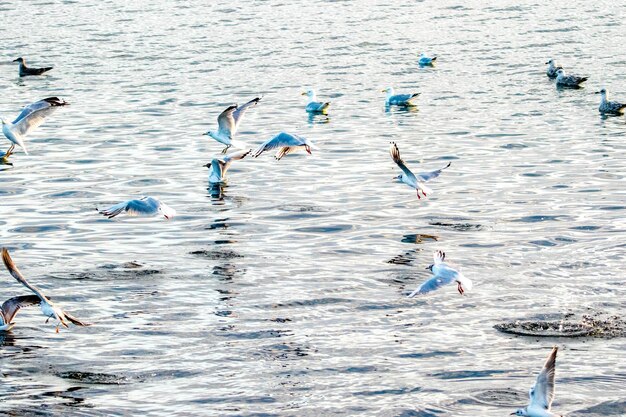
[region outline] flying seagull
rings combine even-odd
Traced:
[[[275,158],[279,160],[286,155],[294,152],[299,148],[304,148],[308,154],[311,154],[311,149],[319,149],[306,139],[298,135],[293,135],[285,132],[281,132],[262,144],[254,151],[253,156],[256,158],[264,152],[279,148]]]
[[[88,326],[91,324],[83,322],[62,309],[51,301],[42,293],[40,289],[26,281],[11,258],[7,249],[3,247],[1,251],[3,263],[11,275],[19,282],[34,293],[38,300],[36,301],[28,296],[17,297],[9,300],[2,305],[3,314],[12,313],[10,319],[6,314],[4,318],[5,323],[9,323],[18,310],[23,306],[39,303],[43,314],[49,319],[57,320],[56,331],[58,333],[60,325],[68,329],[67,321],[79,326]],[[5,304],[7,309],[5,311]]]
[[[409,297],[413,297],[419,294],[425,294],[446,285],[456,282],[459,293],[463,295],[465,291],[470,291],[473,286],[471,280],[467,278],[460,272],[444,262],[446,254],[441,251],[435,251],[433,255],[434,263],[427,267],[434,275],[426,281],[417,289],[410,294]]]
[[[393,178],[415,189],[418,199],[421,199],[420,190],[425,197],[433,191],[423,183],[439,176],[444,169],[450,167],[451,163],[450,161],[445,167],[432,171],[419,173],[417,176],[407,167],[402,159],[401,160],[399,149],[395,142],[391,142],[390,151],[391,156],[394,162],[399,166],[403,173]]]
[[[307,91],[300,94],[302,95],[306,95],[309,101],[306,106],[305,110],[310,113],[319,113],[326,114],[327,110],[330,105],[330,102],[321,102],[317,101],[316,94],[314,90],[311,89]]]
[[[599,91],[595,94],[601,94],[601,102],[599,108],[600,113],[605,113],[619,115],[623,114],[626,108],[626,104],[615,101],[608,101],[608,92],[604,88]]]
[[[20,146],[24,151],[28,155],[23,139],[32,131],[42,124],[45,118],[52,113],[58,108],[70,104],[57,97],[49,97],[31,104],[25,107],[15,120],[11,124],[1,118],[3,133],[12,144],[7,153],[11,153],[16,145]]]
[[[214,158],[209,164],[203,165],[209,169],[209,183],[220,183],[226,180],[226,174],[231,164],[234,160],[238,160],[242,159],[252,152],[249,150],[243,150],[245,151],[240,151],[229,154],[221,158]]]
[[[385,102],[387,106],[392,105],[403,106],[407,107],[416,105],[412,101],[416,100],[420,93],[404,94],[394,94],[394,90],[393,87],[388,87],[381,91],[387,93],[386,98],[386,102]]]
[[[27,76],[40,75],[54,68],[53,67],[33,68],[27,66],[23,57],[19,57],[12,62],[19,62],[19,77]]]
[[[98,211],[109,218],[112,218],[125,211],[129,216],[148,216],[163,215],[168,221],[176,215],[176,211],[159,200],[148,196],[140,199],[128,200],[112,206],[107,209]]]
[[[0,308],[0,331],[10,331],[14,326],[13,318],[21,308],[33,305],[40,304],[41,299],[36,295],[27,295],[25,296],[21,296],[13,297],[5,301]]]
[[[556,71],[557,76],[556,79],[556,86],[559,87],[575,88],[579,88],[582,83],[586,81],[589,77],[581,77],[573,75],[566,75],[562,68]]]
[[[551,412],[551,406],[555,396],[555,373],[556,359],[558,348],[554,346],[533,386],[529,391],[529,406],[519,409],[510,415],[533,417],[564,417]]]
[[[420,66],[432,66],[434,62],[437,58],[436,56],[432,57],[428,57],[425,53],[421,53],[419,56],[419,60],[418,62]]]
[[[253,107],[262,99],[258,97],[251,100],[242,106],[232,105],[225,109],[218,117],[218,131],[209,131],[204,134],[227,146],[223,150],[222,152],[224,155],[231,146],[237,148],[242,149],[246,147],[245,144],[235,141],[233,141],[242,118],[248,108]]]
[[[551,59],[546,62],[548,66],[547,73],[546,71],[547,76],[551,79],[553,79],[557,77],[557,71],[560,69],[564,69],[559,65],[557,65],[555,60]]]

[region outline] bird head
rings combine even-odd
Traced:
[[[556,71],[557,75],[562,75],[564,74],[564,70],[563,69],[559,69]]]
[[[215,139],[216,137],[215,133],[212,131],[207,131],[207,132],[203,134]]]
[[[602,89],[596,92],[595,93],[595,94],[599,94],[606,95],[606,89],[602,88]]]
[[[172,208],[163,203],[162,202],[158,208],[158,213],[162,215],[168,220],[172,219],[176,214],[176,211]]]
[[[402,182],[402,174],[399,175],[394,177],[393,176],[392,180]]]
[[[551,65],[555,62],[553,61],[555,60],[551,59],[549,60],[544,64]]]
[[[13,62],[17,62],[22,63],[24,62],[24,59],[21,57],[18,58],[14,60],[13,61]]]
[[[520,416],[528,416],[527,410],[524,408],[519,408],[521,409],[517,409],[514,413],[509,414],[511,415]]]
[[[301,95],[311,97],[315,96],[315,94],[314,90],[310,89],[305,92],[302,92]]]
[[[431,271],[432,272],[434,265],[435,264],[432,264],[427,267],[426,268],[426,269]]]

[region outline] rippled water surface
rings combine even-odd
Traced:
[[[625,151],[626,117],[600,117],[594,92],[604,86],[618,99],[626,100],[625,3],[615,2],[500,2],[246,1],[181,3],[113,0],[104,2],[2,2],[0,115],[11,120],[26,103],[56,94],[72,103],[51,116],[27,141],[31,156],[18,152],[0,174],[0,238],[24,274],[72,312],[96,325],[55,332],[34,307],[22,311],[12,332],[0,336],[0,410],[7,415],[78,415],[453,416],[503,416],[525,404],[528,390],[553,344],[559,344],[555,411],[574,416],[624,416],[625,339],[599,339],[518,337],[496,331],[493,325],[519,320],[557,320],[568,314],[626,315],[624,276],[626,230]],[[208,189],[206,164],[222,147],[201,134],[215,127],[217,114],[228,105],[258,96],[264,98],[243,120],[239,138],[254,146],[282,130],[302,134],[321,148],[310,156],[300,152],[277,162],[269,154],[235,163],[221,192]],[[408,300],[405,295],[427,278],[434,249],[443,249],[475,284],[474,291],[461,298],[453,285],[427,297]],[[419,201],[412,190],[391,180],[399,171],[388,155],[388,141],[396,141],[409,167],[436,168],[451,161],[453,166],[432,182],[433,194]],[[179,212],[175,220],[99,216],[94,209],[144,194],[161,198]],[[549,57],[589,79],[584,89],[558,91],[546,76],[544,63]],[[422,92],[415,110],[384,109],[382,88]],[[332,104],[329,117],[308,118],[300,92],[310,86]],[[18,80],[13,58],[24,56],[34,65],[54,64],[48,76]],[[423,50],[440,55],[435,68],[418,68],[416,55]],[[27,291],[2,272],[4,299]]]

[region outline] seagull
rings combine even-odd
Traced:
[[[473,286],[471,280],[467,278],[461,273],[444,262],[445,258],[445,253],[439,250],[434,252],[433,256],[434,260],[434,264],[429,265],[426,269],[429,269],[434,275],[426,281],[417,289],[410,294],[409,297],[413,297],[419,294],[424,294],[435,290],[445,285],[455,282],[457,283],[457,288],[460,294],[463,295],[465,291],[471,291]]]
[[[303,147],[309,155],[311,153],[311,149],[319,149],[306,139],[300,136],[290,134],[285,132],[281,132],[262,144],[257,149],[253,154],[255,158],[261,155],[263,152],[272,150],[278,148],[280,148],[275,156],[278,161],[287,154],[295,152],[298,148]]]
[[[26,281],[11,258],[7,249],[3,247],[1,251],[3,263],[11,275],[19,282],[34,293],[37,300],[28,296],[16,297],[6,301],[2,306],[5,324],[10,326],[7,330],[12,327],[11,320],[21,307],[39,303],[43,314],[50,319],[57,320],[56,330],[57,334],[60,326],[68,328],[67,320],[68,321],[78,326],[88,326],[91,324],[83,322],[62,309],[52,302],[42,293],[40,289]]]
[[[148,216],[163,215],[168,221],[176,215],[176,211],[159,200],[152,197],[142,197],[144,198],[125,201],[112,206],[107,209],[98,211],[109,218],[112,218],[118,215],[124,211],[131,216]]]
[[[307,95],[309,100],[305,110],[310,113],[319,113],[326,114],[327,110],[330,105],[330,102],[320,102],[316,101],[316,94],[314,90],[311,89],[307,91],[300,94],[303,95]]]
[[[619,115],[623,114],[626,108],[626,104],[620,103],[616,101],[608,101],[608,95],[607,91],[603,88],[595,94],[601,94],[601,102],[598,110],[602,113],[607,113],[612,114]]]
[[[19,62],[19,76],[21,77],[23,76],[40,75],[54,68],[53,67],[33,68],[27,67],[25,60],[21,56],[12,62]]]
[[[20,146],[24,151],[28,155],[25,145],[23,141],[24,137],[43,123],[44,119],[58,108],[70,104],[57,97],[49,97],[31,104],[25,107],[15,120],[11,124],[2,119],[2,130],[5,136],[13,143],[7,152],[9,155],[14,149],[15,145]]]
[[[561,66],[556,64],[555,60],[551,59],[544,64],[550,65],[549,66],[546,73],[549,78],[553,79],[557,77],[557,72],[559,69],[563,69]]]
[[[564,417],[550,411],[553,400],[555,396],[555,370],[558,347],[554,346],[544,365],[542,370],[538,376],[534,385],[529,391],[529,395],[530,403],[527,407],[518,409],[510,415],[533,417]]]
[[[393,179],[406,184],[412,188],[416,189],[418,199],[421,199],[420,190],[426,198],[427,194],[433,191],[423,183],[439,176],[443,170],[451,166],[451,161],[445,167],[432,171],[419,173],[417,176],[411,172],[402,159],[401,160],[399,149],[395,142],[391,142],[390,153],[393,160],[401,169],[403,173]]]
[[[406,94],[399,94],[395,95],[393,87],[388,87],[381,91],[387,93],[386,100],[386,105],[411,106],[416,105],[411,102],[418,97],[420,93]]]
[[[419,56],[419,60],[418,62],[420,66],[432,66],[434,62],[437,58],[436,56],[432,57],[428,57],[425,53],[421,53]]]
[[[3,331],[7,332],[13,328],[15,324],[12,320],[21,308],[33,305],[40,304],[41,299],[36,295],[28,295],[24,296],[13,297],[5,301],[0,308],[0,331]]]
[[[214,158],[209,164],[203,165],[209,169],[209,183],[220,183],[226,181],[226,174],[233,160],[240,160],[247,156],[247,155],[251,153],[251,149],[248,150],[240,151],[236,152],[226,155],[222,158]]]
[[[556,71],[557,76],[556,79],[556,86],[558,87],[579,88],[582,83],[588,79],[588,77],[581,77],[573,75],[565,75],[565,71],[561,68]]]
[[[209,131],[204,134],[227,146],[223,149],[222,153],[225,154],[230,147],[235,147],[240,149],[245,148],[245,144],[239,142],[235,142],[234,138],[242,118],[248,108],[255,106],[261,99],[260,96],[251,100],[242,106],[232,105],[225,109],[218,117],[218,132]]]

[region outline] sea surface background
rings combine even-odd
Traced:
[[[569,314],[624,315],[626,304],[624,273],[626,230],[626,117],[600,117],[596,91],[605,86],[615,98],[626,102],[626,2],[453,1],[242,1],[188,2],[112,0],[103,2],[47,1],[1,2],[0,114],[11,121],[25,104],[54,95],[70,101],[25,140],[31,156],[18,151],[0,174],[0,245],[8,247],[23,273],[69,311],[95,325],[58,332],[34,307],[21,311],[11,332],[0,337],[0,411],[3,415],[114,416],[503,416],[526,404],[527,393],[553,344],[558,346],[556,412],[569,415],[624,416],[625,340],[521,338],[496,332],[493,325],[518,320],[558,320]],[[311,156],[301,152],[277,161],[269,154],[234,162],[223,190],[208,189],[206,164],[223,146],[201,134],[216,127],[216,116],[227,106],[263,95],[261,103],[245,115],[238,137],[254,147],[282,130],[306,136],[321,149]],[[453,285],[423,298],[405,298],[424,280],[435,249],[440,249],[474,281],[474,290],[461,298]],[[95,209],[147,194],[161,199],[179,212],[172,221],[156,218],[102,218]],[[399,172],[388,153],[389,141],[396,141],[406,162],[415,172],[453,165],[430,184],[435,193],[418,201],[413,190],[392,180]],[[557,90],[544,73],[547,59],[555,58],[567,71],[590,77],[582,90]],[[422,93],[415,110],[385,109],[383,88]],[[332,103],[328,117],[307,117],[301,91],[312,87]],[[20,56],[33,66],[55,65],[47,76],[18,79],[14,59]],[[8,273],[2,272],[2,298],[28,293]],[[436,68],[419,68],[416,57],[422,50],[438,56]]]

